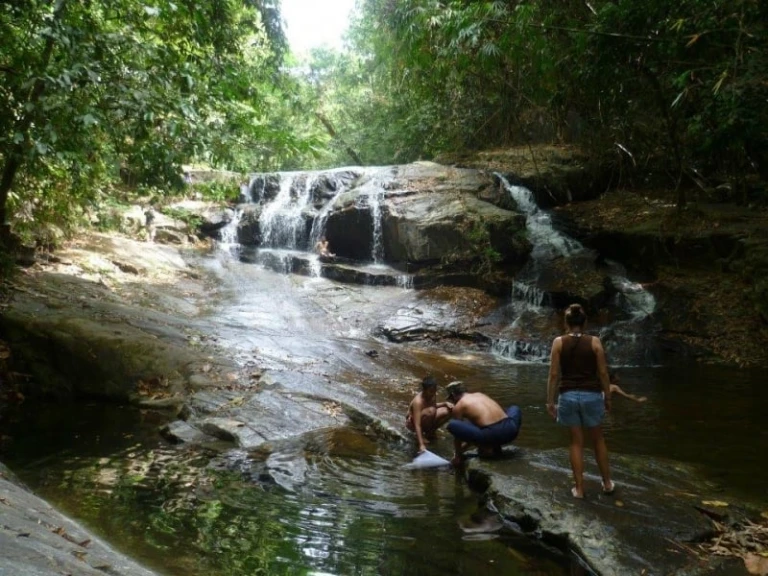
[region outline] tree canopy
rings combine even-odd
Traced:
[[[295,136],[283,111],[279,69],[286,49],[277,5],[269,0],[160,0],[149,3],[127,0],[56,1],[34,0],[22,3],[0,3],[0,221],[6,221],[8,212],[53,221],[72,212],[71,208],[97,195],[101,187],[121,174],[125,182],[172,186],[180,183],[181,163],[200,160],[218,166],[277,168],[286,158],[306,153],[312,142]]]
[[[668,174],[668,182],[705,184],[714,175],[728,174],[746,199],[747,182],[768,178],[768,4],[759,0],[460,0],[359,0],[346,51],[317,49],[304,61],[290,56],[282,30],[279,0],[29,0],[0,3],[0,222],[36,220],[65,224],[80,206],[98,197],[114,182],[172,187],[180,183],[181,164],[194,162],[241,171],[318,167],[352,163],[385,164],[433,157],[443,152],[548,141],[571,143],[628,171],[638,168]]]
[[[362,146],[361,155],[380,161],[405,161],[453,150],[471,150],[490,146],[550,141],[577,143],[594,155],[621,163],[668,172],[671,181],[706,179],[706,175],[721,172],[766,178],[768,103],[768,5],[758,0],[597,0],[585,1],[541,0],[491,1],[447,0],[360,0],[351,38],[371,97],[359,96],[356,107],[344,106],[344,113],[349,119],[357,108],[365,122],[355,132],[362,135],[369,126],[377,126],[376,150]]]

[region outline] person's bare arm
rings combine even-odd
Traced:
[[[560,375],[560,356],[562,347],[561,338],[559,337],[553,341],[550,358],[550,364],[547,387],[547,412],[554,418],[556,418],[555,401],[555,396],[558,382]]]
[[[618,385],[612,384],[610,386],[611,393],[616,393],[624,397],[637,402],[641,403],[647,401],[647,397],[639,397],[635,395],[627,393],[621,388]]]
[[[414,428],[419,446],[418,449],[419,453],[426,451],[426,443],[423,437],[421,426],[422,414],[422,403],[421,398],[417,398],[412,405],[412,415]]]
[[[605,410],[610,411],[611,405],[611,387],[607,363],[605,353],[601,341],[596,337],[592,337],[592,348],[596,356],[598,375],[604,395]]]
[[[466,448],[465,443],[457,438],[454,438],[454,454],[451,463],[455,466],[461,462],[463,453]],[[464,415],[464,406],[460,401],[452,408],[452,419],[463,419]]]

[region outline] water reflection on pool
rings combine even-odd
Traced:
[[[36,407],[6,423],[4,433],[13,437],[3,459],[40,495],[92,528],[122,550],[163,573],[189,576],[273,574],[518,574],[559,575],[568,573],[569,560],[499,528],[499,518],[478,515],[477,497],[448,469],[410,472],[401,467],[410,460],[410,452],[401,445],[384,442],[353,428],[337,429],[250,454],[234,452],[224,455],[176,448],[160,441],[154,432],[166,417],[160,414],[110,406],[73,407],[69,409]]]

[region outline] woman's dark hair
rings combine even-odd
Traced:
[[[432,388],[437,386],[437,382],[434,376],[430,375],[427,375],[422,381],[422,389],[424,390],[428,388]]]
[[[587,319],[586,314],[580,304],[572,304],[566,309],[565,316],[565,321],[568,326],[573,327],[583,327]]]

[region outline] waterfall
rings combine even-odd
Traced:
[[[510,308],[515,318],[509,328],[515,333],[525,335],[520,321],[524,316],[541,317],[543,307],[552,305],[550,295],[538,285],[545,270],[552,276],[557,277],[558,269],[554,264],[570,258],[581,257],[590,262],[590,252],[579,242],[556,230],[549,214],[538,207],[531,191],[524,187],[512,185],[500,174],[496,174],[504,188],[515,201],[519,209],[526,216],[526,227],[532,250],[530,259],[513,283]],[[615,305],[619,312],[619,316],[608,329],[603,329],[601,336],[607,338],[606,349],[610,349],[618,356],[629,356],[625,350],[632,350],[632,358],[644,354],[644,346],[648,347],[646,321],[655,311],[656,304],[654,296],[640,284],[629,281],[625,276],[626,272],[618,263],[608,262],[607,276],[616,292]],[[534,335],[536,331],[532,330],[529,339],[496,340],[492,344],[492,350],[495,354],[517,361],[545,362],[549,356],[549,343],[535,342]]]
[[[279,192],[273,201],[266,205],[259,218],[262,234],[262,245],[277,248],[301,249],[306,240],[305,235],[306,223],[302,215],[310,200],[313,178],[305,176],[303,190],[299,193],[294,185],[298,179],[294,174],[281,174]]]
[[[520,211],[526,216],[526,226],[529,239],[533,246],[532,255],[533,261],[545,261],[560,257],[570,256],[585,249],[579,242],[562,234],[553,228],[550,215],[539,208],[531,191],[524,187],[512,185],[500,174],[496,174],[504,187],[516,202]]]
[[[231,219],[220,231],[219,235],[220,243],[224,245],[233,245],[238,244],[238,238],[237,234],[238,228],[242,214],[242,209],[238,208],[235,208]]]
[[[266,180],[263,175],[258,174],[252,177],[248,185],[248,193],[243,203],[260,203],[264,198],[266,186]]]
[[[326,202],[314,220],[312,226],[310,233],[309,249],[312,250],[321,237],[325,235],[325,227],[329,217],[335,205],[335,202],[339,195],[344,191],[344,187],[334,178],[334,184],[336,191],[332,198]]]
[[[384,258],[383,250],[382,231],[382,217],[381,202],[383,198],[383,190],[374,189],[368,196],[373,224],[372,261],[377,264],[383,262]]]

